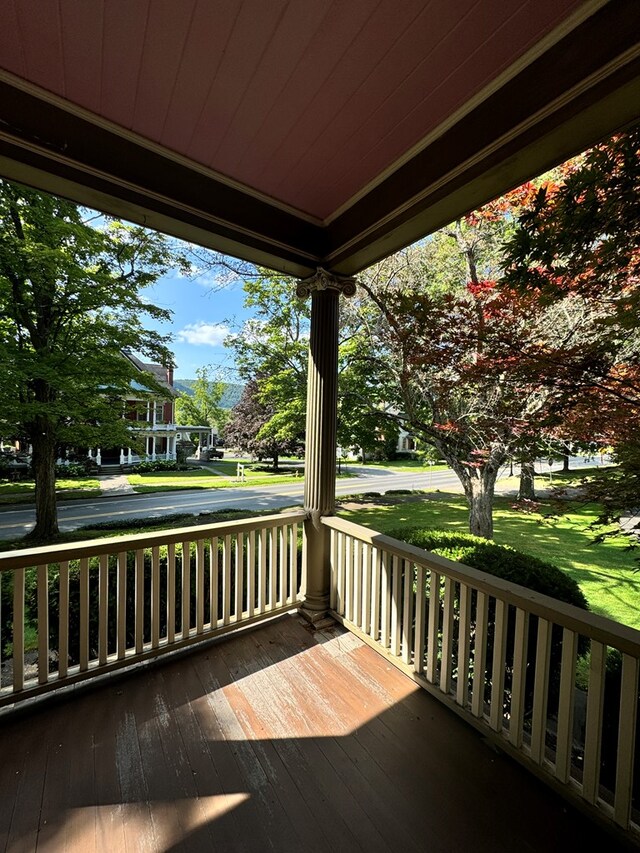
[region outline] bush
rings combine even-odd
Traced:
[[[70,462],[66,464],[57,464],[55,467],[55,471],[56,479],[62,479],[78,477],[79,478],[87,476],[88,467],[85,464],[76,462]]]
[[[511,547],[498,544],[470,534],[414,527],[390,531],[387,535],[498,577],[584,609],[588,609],[587,600],[576,582],[565,573],[552,564],[518,551]]]
[[[555,566],[511,548],[469,534],[419,528],[400,528],[386,533],[390,536],[492,575],[586,610],[588,606],[587,600],[575,581]],[[559,692],[559,678],[562,649],[562,629],[556,625],[552,632],[550,657],[549,710],[557,707]],[[525,683],[525,714],[529,717],[533,704],[533,699],[538,618],[532,615],[529,620],[528,639],[528,660]],[[505,689],[504,714],[510,714],[510,697],[515,636],[515,607],[509,606],[507,613],[507,639],[505,651]],[[491,597],[488,610],[488,630],[486,642],[487,677],[485,683],[485,700],[490,694],[494,634],[495,602]],[[585,636],[578,639],[578,653],[581,657],[589,651],[589,641]],[[454,623],[459,621],[457,584]],[[456,654],[458,630],[456,623],[452,653]],[[478,597],[474,590],[472,594],[472,609]],[[471,634],[475,634],[475,623],[472,619]]]
[[[175,461],[161,460],[154,461],[146,461],[135,465],[134,469],[135,473],[147,473],[169,471],[184,471],[193,470],[194,467],[183,463],[179,463]]]

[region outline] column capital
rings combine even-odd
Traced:
[[[297,296],[301,298],[306,298],[314,292],[330,290],[336,291],[346,297],[353,297],[356,293],[356,279],[353,277],[343,276],[326,271],[322,267],[318,267],[313,275],[299,281],[296,290]]]

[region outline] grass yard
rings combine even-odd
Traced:
[[[64,499],[96,497],[101,494],[99,481],[94,478],[83,478],[61,479],[56,480],[56,489],[59,498]],[[0,482],[0,504],[32,503],[35,498],[35,481],[29,480],[14,482]]]
[[[216,460],[208,464],[208,468],[200,468],[188,471],[162,471],[128,475],[128,481],[137,493],[146,493],[190,489],[235,488],[245,486],[257,486],[273,484],[286,484],[300,482],[302,475],[302,469],[297,473],[272,473],[254,470],[246,464],[244,483],[237,479],[237,462],[228,460]]]
[[[595,508],[571,502],[566,514],[557,519],[545,520],[542,515],[549,510],[549,505],[542,503],[541,513],[525,514],[513,510],[509,499],[497,498],[495,503],[494,522],[495,541],[515,548],[556,565],[576,580],[587,598],[592,611],[640,629],[640,573],[631,553],[626,551],[627,541],[623,536],[594,545],[590,543],[594,535],[585,527],[596,518]],[[379,505],[340,512],[341,516],[381,532],[404,526],[420,526],[468,532],[468,514],[465,500],[457,495],[442,494],[439,499],[411,501],[389,505]]]
[[[418,459],[399,459],[399,460],[379,462],[367,461],[363,467],[369,468],[389,470],[402,472],[411,471],[411,470],[422,473],[427,473],[430,471],[439,471],[448,470],[447,463],[429,465]],[[350,460],[346,462],[342,461],[341,466],[343,470],[348,470],[349,466],[362,467],[363,463]]]
[[[596,472],[613,466],[604,466],[586,467],[568,471],[569,472],[556,471],[552,471],[551,478],[548,472],[536,473],[535,482],[535,490],[546,490],[550,488],[575,488],[579,487],[584,479],[591,479]],[[508,477],[500,478],[498,482],[501,489],[507,489],[517,491],[519,487],[519,476]]]

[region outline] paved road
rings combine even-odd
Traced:
[[[194,513],[231,508],[254,510],[278,510],[285,507],[301,505],[303,501],[303,483],[302,478],[298,484],[207,490],[195,490],[115,497],[96,498],[89,501],[68,501],[59,503],[59,522],[61,530],[68,531],[92,524],[120,519],[157,518],[177,513]],[[349,465],[348,470],[358,476],[337,480],[336,496],[369,492],[385,492],[392,489],[443,489],[460,488],[459,480],[451,470],[426,472],[398,472]],[[34,525],[34,510],[32,506],[17,507],[0,509],[0,539],[11,538],[26,534]],[[572,468],[594,463],[574,460]],[[544,473],[549,470],[546,464],[536,468]]]

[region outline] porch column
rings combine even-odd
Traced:
[[[132,464],[132,450],[130,446],[127,450],[127,464],[130,465]]]
[[[339,295],[352,296],[356,293],[355,279],[335,275],[319,268],[315,274],[299,283],[297,289],[298,296],[304,298],[311,295],[312,300],[308,371],[307,401],[304,506],[308,516],[305,522],[306,546],[304,557],[306,565],[306,590],[301,612],[312,623],[318,622],[325,617],[329,604],[330,578],[330,531],[321,525],[321,517],[334,514],[335,505],[338,350]]]
[[[151,461],[156,461],[156,440],[155,436],[151,436]]]

